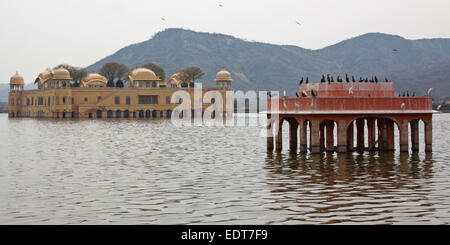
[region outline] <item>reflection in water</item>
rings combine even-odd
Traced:
[[[268,154],[266,150],[266,139],[259,136],[262,127],[175,127],[167,120],[65,120],[8,119],[5,114],[0,114],[0,224],[336,224],[358,223],[379,224],[447,224],[450,220],[450,171],[449,155],[450,138],[446,136],[450,129],[450,115],[438,115],[433,118],[434,146],[432,155],[421,152],[417,154],[382,153],[316,154],[290,154],[288,150],[280,153]],[[254,115],[247,122],[264,121],[264,117],[259,118]]]
[[[435,211],[434,202],[428,197],[433,186],[433,161],[430,154],[426,155],[425,160],[420,160],[419,154],[401,154],[397,156],[392,152],[357,154],[348,153],[344,154],[328,153],[308,155],[302,154],[267,154],[267,183],[271,186],[274,200],[281,205],[278,209],[287,209],[291,212],[286,221],[327,224],[338,223],[353,223],[358,222],[391,224],[401,222],[414,222],[429,221],[427,216]]]

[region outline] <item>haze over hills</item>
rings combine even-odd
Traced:
[[[400,84],[399,88],[403,88],[407,76],[400,74],[411,69],[416,71],[418,67],[430,67],[431,63],[439,62],[450,58],[450,39],[432,39],[408,40],[399,36],[377,33],[370,33],[340,42],[334,45],[317,50],[304,49],[296,46],[276,45],[246,41],[226,35],[220,34],[203,33],[180,29],[168,29],[158,33],[154,37],[147,41],[126,47],[88,67],[88,70],[98,71],[103,64],[112,61],[126,64],[133,67],[150,62],[158,64],[164,68],[169,76],[179,70],[189,66],[200,66],[206,74],[203,80],[205,85],[214,86],[214,76],[223,67],[230,71],[234,79],[233,85],[235,89],[283,90],[296,91],[298,82],[301,76],[309,76],[311,81],[318,81],[322,74],[328,74],[345,76],[345,72],[356,77],[370,77],[376,75],[389,75],[388,79]],[[420,75],[422,80],[414,83],[410,90],[422,92],[424,87],[420,83],[426,84],[427,89],[435,84],[443,84],[445,76],[438,78],[422,69],[428,76]],[[450,95],[450,88],[443,88],[435,91],[435,96],[441,97]],[[441,64],[435,72],[444,74],[448,70]]]
[[[214,78],[216,73],[222,68],[229,70],[233,77],[233,88],[240,90],[286,90],[290,96],[294,96],[300,77],[308,76],[311,82],[318,82],[322,74],[340,75],[345,78],[345,73],[356,76],[354,78],[378,76],[381,81],[385,76],[391,81],[395,82],[397,93],[408,90],[422,96],[429,87],[435,87],[433,95],[437,97],[445,97],[450,96],[449,78],[450,74],[450,39],[430,39],[408,40],[399,36],[379,33],[370,33],[346,40],[325,48],[316,50],[305,49],[297,46],[281,45],[245,41],[228,35],[197,32],[188,30],[171,28],[155,34],[150,40],[127,46],[87,67],[89,71],[98,72],[102,65],[108,62],[117,62],[125,64],[133,68],[146,63],[155,63],[164,68],[168,77],[177,71],[190,66],[200,66],[205,72],[205,77],[201,80],[205,86],[215,86]],[[0,85],[0,101],[7,101],[4,92],[9,90]]]

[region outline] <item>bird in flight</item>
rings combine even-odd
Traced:
[[[164,21],[165,21],[165,18],[161,17],[161,20]]]
[[[223,7],[223,5],[222,4],[218,4],[219,7]]]
[[[400,50],[397,49],[393,49],[392,51],[396,52]]]
[[[295,21],[297,25],[301,26],[301,23],[299,21]]]

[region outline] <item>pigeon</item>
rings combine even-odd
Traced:
[[[304,83],[308,84],[309,82],[308,76],[306,79],[306,82]]]
[[[350,95],[354,94],[353,93],[353,85],[348,89],[350,90],[348,90]]]
[[[350,81],[348,75],[346,73],[346,82],[349,83]]]
[[[299,83],[300,86],[303,82],[303,76]]]
[[[431,88],[427,91],[427,95],[430,96],[432,91],[435,89]]]
[[[404,111],[405,107],[405,103],[402,103],[401,106],[401,110]]]
[[[353,75],[352,77],[352,82],[355,83],[356,81]]]
[[[296,97],[299,98],[298,92],[297,94],[296,92]]]

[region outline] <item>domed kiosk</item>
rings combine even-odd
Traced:
[[[81,83],[82,87],[87,88],[97,88],[106,87],[107,85],[107,79],[103,76],[97,73],[89,73],[82,79]]]
[[[24,78],[17,73],[19,72],[16,72],[16,74],[10,78],[10,90],[13,91],[19,91],[23,90],[24,86]]]
[[[231,84],[232,80],[231,75],[227,70],[223,69],[217,73],[216,78],[216,84],[218,88],[231,88]]]
[[[132,71],[131,71],[126,80],[129,84],[130,89],[131,88],[142,88],[140,89],[148,88],[146,89],[153,88],[159,88],[160,78],[151,70],[147,68],[137,68]]]

